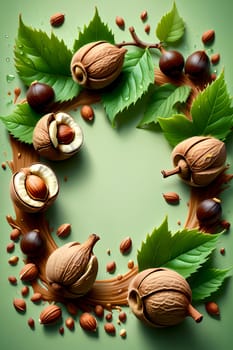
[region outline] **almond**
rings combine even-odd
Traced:
[[[92,332],[95,332],[97,328],[97,322],[95,317],[89,313],[87,312],[85,312],[80,316],[79,321],[80,325],[84,330]]]
[[[127,237],[121,241],[120,245],[119,249],[120,247],[120,252],[123,254],[125,254],[129,252],[132,246],[132,241],[130,237]]]
[[[216,54],[211,55],[210,60],[211,58],[211,63],[214,64],[218,64],[218,63],[220,59],[220,54],[218,53],[214,53]]]
[[[115,271],[116,267],[116,263],[113,261],[112,261],[106,264],[106,271],[110,273],[113,273]]]
[[[38,292],[35,292],[32,296],[30,300],[33,302],[37,303],[42,300],[42,294]]]
[[[67,237],[70,234],[71,230],[71,225],[69,223],[65,223],[61,225],[60,225],[57,230],[57,232],[56,232],[58,237],[63,238]]]
[[[49,324],[53,324],[54,323],[60,319],[62,315],[62,312],[60,307],[56,305],[50,305],[46,307],[45,307],[40,314],[39,321],[40,323],[45,325]]]
[[[93,108],[89,105],[83,105],[81,109],[80,113],[83,119],[87,121],[92,121],[94,118],[94,112]]]
[[[215,37],[215,31],[211,29],[206,31],[202,34],[202,42],[205,44],[209,43],[213,41]]]
[[[65,17],[65,15],[61,13],[57,13],[53,15],[50,18],[50,22],[51,26],[55,27],[59,27],[60,26],[64,23]]]
[[[125,26],[125,22],[123,18],[119,16],[117,16],[115,20],[115,24],[116,23],[118,27],[123,29]]]
[[[168,193],[164,193],[163,196],[167,203],[172,204],[178,204],[180,200],[180,199],[179,195],[175,192],[166,192]]]
[[[13,301],[13,304],[15,308],[18,312],[25,312],[26,310],[26,303],[23,299],[19,298],[15,298]]]
[[[24,265],[24,266],[21,270],[19,276],[22,281],[31,281],[36,279],[38,275],[38,271],[39,273],[37,266],[33,263],[28,263]]]
[[[11,265],[16,265],[18,263],[19,257],[17,256],[11,256],[13,257],[9,258],[8,263]]]

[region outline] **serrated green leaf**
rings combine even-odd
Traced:
[[[103,40],[113,44],[115,43],[114,36],[112,32],[108,27],[108,25],[103,22],[102,21],[99,15],[97,8],[96,7],[94,16],[90,23],[86,26],[85,24],[83,31],[79,33],[78,39],[74,41],[74,52],[86,44],[92,42]]]
[[[175,42],[181,39],[184,34],[185,29],[185,25],[183,20],[180,16],[177,9],[176,5],[174,2],[172,9],[168,13],[163,16],[157,26],[156,31],[156,35],[158,39],[162,42],[171,43]]]
[[[157,123],[160,116],[166,118],[170,117],[174,114],[179,112],[179,105],[186,101],[190,93],[191,88],[188,86],[182,86],[178,87],[171,84],[165,84],[154,91],[147,102],[147,106],[145,111],[144,116],[139,125],[141,127],[151,123]]]
[[[149,50],[143,50],[139,49],[126,53],[123,68],[117,84],[110,88],[106,92],[102,94],[102,99],[104,107],[108,117],[114,127],[115,124],[115,119],[118,113],[129,107],[130,105],[135,104],[148,89],[149,85],[154,82],[154,67],[152,58]]]
[[[229,134],[231,133],[233,125],[233,108],[231,107],[232,99],[229,95],[224,77],[224,72],[222,72],[219,77],[202,92],[197,97],[192,104],[191,111],[192,121],[181,115],[175,115],[170,118],[159,118],[158,120],[164,134],[169,143],[173,146],[187,138],[196,135],[210,135],[224,141]]]
[[[15,66],[18,73],[23,82],[28,86],[34,81],[39,81],[47,84],[53,87],[57,101],[62,101],[71,99],[79,93],[80,87],[72,80],[70,69],[70,62],[72,57],[72,53],[66,46],[63,40],[60,40],[52,33],[50,38],[45,32],[39,31],[25,25],[20,16],[18,34],[14,51],[15,57]]]
[[[11,135],[12,135],[17,139],[22,142],[31,144],[32,142],[32,136],[34,128],[37,122],[41,116],[34,112],[27,103],[22,103],[24,104],[18,104],[16,108],[13,112],[13,113],[7,116],[0,116],[0,118]]]
[[[170,268],[176,271],[186,278],[198,270],[201,266],[208,258],[212,251],[216,248],[216,244],[220,234],[212,235],[203,233],[195,229],[190,230],[186,229],[179,231],[172,235],[168,228],[167,217],[160,227],[154,229],[151,235],[147,235],[146,241],[142,243],[141,248],[138,252],[137,257],[139,269],[141,271],[148,268],[157,267],[165,267]]]
[[[193,123],[187,117],[182,114],[178,114],[173,116],[169,118],[158,118],[158,121],[161,128],[165,137],[168,141],[171,146],[173,147],[175,146],[180,142],[187,138],[191,137],[195,135],[195,131],[193,127]]]
[[[194,302],[198,302],[203,301],[209,297],[214,293],[218,291],[218,290],[222,285],[226,278],[230,277],[233,273],[230,273],[231,269],[225,269],[203,268],[197,272],[194,276],[189,283],[192,290],[192,299]]]
[[[228,93],[226,83],[224,79],[224,72],[222,72],[220,76],[210,85],[202,92],[197,96],[192,105],[191,112],[193,122],[193,126],[196,132],[196,135],[211,135],[217,138],[224,140],[231,131],[233,124],[233,110],[231,106],[232,100]]]

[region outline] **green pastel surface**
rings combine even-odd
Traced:
[[[66,221],[72,224],[72,232],[67,241],[77,240],[83,242],[90,233],[94,232],[101,237],[94,250],[99,259],[99,268],[98,277],[102,280],[113,276],[106,272],[106,263],[111,260],[115,260],[117,265],[115,275],[124,273],[128,270],[127,265],[129,258],[136,262],[137,252],[144,238],[168,216],[169,229],[175,231],[179,229],[178,220],[183,225],[186,219],[189,196],[189,188],[177,178],[162,179],[161,170],[171,168],[170,147],[160,131],[152,131],[136,128],[142,115],[142,105],[138,103],[132,114],[130,109],[122,115],[119,127],[113,129],[100,104],[94,105],[95,119],[93,125],[83,121],[78,110],[71,113],[83,129],[84,135],[84,146],[79,154],[64,163],[49,163],[58,175],[61,185],[59,197],[47,214],[51,227],[55,228]],[[233,338],[232,325],[233,303],[233,287],[231,279],[227,281],[218,300],[222,316],[218,319],[207,315],[203,304],[197,306],[204,316],[203,321],[198,325],[189,317],[179,326],[163,329],[150,329],[137,320],[130,310],[126,309],[128,317],[125,324],[117,325],[117,310],[112,313],[117,330],[116,336],[108,336],[103,329],[104,321],[100,321],[96,334],[87,334],[80,327],[77,319],[74,332],[66,329],[62,337],[58,331],[58,327],[44,327],[37,322],[44,303],[34,304],[29,301],[33,291],[26,297],[27,311],[23,315],[16,312],[12,304],[13,297],[21,297],[22,282],[18,279],[17,286],[12,286],[8,281],[8,276],[13,275],[17,276],[23,264],[22,255],[18,243],[13,254],[21,258],[16,266],[9,266],[8,259],[12,255],[6,252],[6,247],[9,242],[10,227],[5,219],[8,214],[14,216],[14,211],[9,195],[10,170],[0,168],[0,342],[2,350],[13,349],[19,350],[60,349],[128,349],[204,350],[231,349]],[[102,20],[113,30],[116,42],[131,40],[128,28],[133,25],[141,39],[148,42],[155,42],[155,28],[162,15],[169,11],[173,4],[172,0],[117,1],[91,0],[86,1],[74,0],[42,0],[35,2],[24,0],[8,0],[1,3],[0,20],[0,115],[8,115],[13,109],[14,87],[22,86],[14,67],[14,42],[17,35],[19,13],[26,25],[51,33],[50,16],[57,12],[65,13],[65,23],[59,28],[52,29],[57,36],[63,39],[70,49],[78,35],[78,31],[88,24],[93,17],[96,6]],[[200,1],[176,0],[177,9],[187,25],[184,41],[178,47],[186,56],[198,49],[202,49],[201,34],[208,29],[215,29],[216,35],[214,43],[205,49],[210,54],[217,52],[222,56],[219,64],[213,68],[219,74],[223,68],[230,95],[233,95],[233,83],[232,46],[233,28],[232,23],[233,3],[228,0],[210,0]],[[220,238],[214,257],[217,267],[222,268],[233,266],[232,241],[232,229]],[[9,161],[12,157],[7,133],[1,122],[0,127],[0,164]],[[222,194],[224,218],[231,222],[233,217],[232,194],[232,185]],[[166,204],[162,194],[171,191],[178,192],[182,200],[178,207]],[[133,247],[130,255],[122,256],[119,250],[119,243],[127,236],[132,237]],[[125,18],[125,30],[119,29],[114,22],[117,15]],[[228,160],[231,173],[233,163],[232,140],[228,144]],[[35,330],[31,330],[27,324],[28,317],[33,317],[36,322]],[[148,19],[144,24],[139,16],[143,10],[148,10]],[[123,327],[127,330],[127,337],[123,339],[118,334]],[[150,35],[145,33],[144,27],[148,23],[151,27]],[[225,247],[227,253],[223,256],[219,253],[220,247]],[[54,230],[54,238],[59,245],[64,243],[56,237]],[[109,248],[112,255],[106,254]],[[63,320],[68,314],[64,311]]]

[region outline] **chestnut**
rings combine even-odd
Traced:
[[[198,219],[201,226],[211,226],[220,222],[222,211],[221,201],[217,198],[209,198],[211,199],[206,199],[201,202],[200,203],[197,208],[196,214],[197,218]]]
[[[20,247],[23,253],[26,255],[30,257],[34,257],[40,255],[42,251],[44,244],[44,243],[41,237],[39,230],[32,230],[23,235],[21,240],[20,243]]]
[[[181,73],[184,67],[184,59],[181,53],[177,51],[173,50],[170,50],[166,51],[163,49],[161,49],[162,54],[159,61],[159,65],[160,69],[164,74],[168,76],[175,77]]]
[[[189,56],[186,60],[185,65],[185,74],[189,75],[191,78],[198,79],[202,79],[207,77],[210,73],[210,60],[207,54],[202,50],[198,50],[200,51],[196,51]]]
[[[44,83],[41,83],[36,81],[31,84],[27,91],[26,96],[27,101],[31,108],[38,112],[42,112],[46,110],[50,104],[54,101],[55,95],[54,91],[52,87]]]

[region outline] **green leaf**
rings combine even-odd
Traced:
[[[151,235],[147,235],[146,241],[142,243],[141,248],[138,252],[137,257],[139,269],[141,271],[148,268],[157,267],[165,267],[170,268],[176,271],[186,278],[198,270],[201,266],[208,258],[211,252],[216,248],[216,244],[220,235],[220,234],[211,235],[200,232],[195,229],[190,230],[186,229],[179,231],[172,235],[168,228],[167,218],[166,217],[160,227],[154,229]]]
[[[203,301],[206,299],[220,288],[227,277],[230,277],[232,273],[230,274],[231,269],[221,269],[207,268],[203,268],[197,272],[194,276],[189,283],[192,290],[192,300],[195,302],[199,301],[197,302]]]
[[[15,110],[12,114],[4,117],[5,116],[0,116],[0,118],[5,125],[6,128],[9,132],[12,135],[17,139],[23,142],[31,144],[32,142],[32,136],[34,128],[37,122],[41,116],[34,112],[27,103],[22,103],[24,104],[18,104]]]
[[[189,137],[196,135],[210,135],[224,141],[229,134],[231,133],[233,125],[233,108],[231,107],[232,99],[229,95],[224,77],[224,72],[222,72],[218,78],[196,97],[191,108],[191,112],[192,120],[189,120],[181,115],[175,115],[170,118],[159,118],[158,120],[164,134],[169,143],[174,146],[179,142]]]
[[[50,38],[45,32],[39,31],[25,25],[20,16],[18,34],[14,51],[15,55],[15,66],[18,73],[23,82],[28,86],[35,80],[45,83],[53,87],[56,96],[56,100],[62,101],[71,99],[79,93],[80,87],[72,80],[70,69],[70,62],[72,57],[72,53],[66,46],[63,40],[60,40],[52,33]]]
[[[190,93],[191,88],[187,86],[183,86],[177,87],[171,84],[165,84],[153,92],[148,101],[144,116],[139,125],[140,126],[144,126],[153,122],[156,123],[158,122],[158,118],[161,117],[167,118],[172,116],[174,114],[179,112],[179,105],[186,101]]]
[[[171,146],[173,147],[177,145],[177,144],[185,139],[190,137],[195,136],[195,131],[193,127],[193,123],[186,117],[182,114],[178,114],[173,116],[169,118],[158,118],[158,121],[165,137],[168,141]]]
[[[79,32],[78,40],[75,40],[74,47],[74,51],[76,51],[83,46],[88,43],[101,40],[106,41],[113,44],[115,43],[114,36],[112,32],[108,27],[107,24],[103,23],[98,13],[98,11],[96,7],[94,16],[88,26],[84,26],[83,32]]]
[[[115,84],[104,93],[102,95],[102,99],[104,107],[106,111],[107,115],[113,126],[115,125],[115,119],[118,114],[131,105],[136,103],[141,96],[148,90],[149,85],[154,82],[154,67],[152,58],[149,50],[142,50],[138,49],[126,53],[124,63],[121,74],[118,80],[118,84]]]
[[[183,19],[181,18],[179,14],[175,3],[174,2],[172,9],[168,13],[163,16],[157,26],[156,31],[156,35],[161,42],[173,43],[181,39],[184,34],[185,26]]]
[[[196,135],[211,135],[217,138],[224,140],[231,131],[231,127],[233,126],[233,110],[231,106],[232,100],[227,91],[227,87],[224,78],[224,72],[222,72],[220,76],[210,85],[202,92],[198,96],[194,101],[192,105],[191,112],[193,123],[194,128],[196,132]]]

